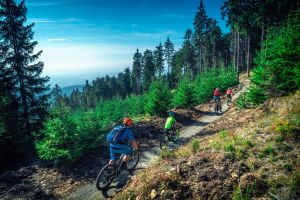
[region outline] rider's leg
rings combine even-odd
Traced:
[[[115,164],[116,156],[116,155],[113,151],[112,147],[110,145],[110,159],[109,163],[110,165]]]

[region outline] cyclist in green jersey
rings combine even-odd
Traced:
[[[175,117],[175,113],[171,111],[170,113],[169,111],[169,117],[168,117],[166,122],[165,125],[165,132],[169,133],[170,131],[174,130],[174,126],[176,122],[174,115]]]

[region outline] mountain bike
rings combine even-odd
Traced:
[[[227,96],[227,101],[226,102],[228,107],[232,107],[233,105],[232,96]]]
[[[219,100],[218,99],[215,103],[214,109],[217,116],[220,112],[221,114],[221,101]]]
[[[165,131],[161,138],[160,144],[160,148],[163,150],[165,150],[167,147],[170,141],[171,141],[175,143],[178,141],[179,135],[179,130],[172,129],[168,131]]]
[[[115,164],[106,164],[101,170],[98,175],[96,179],[96,187],[98,190],[102,190],[108,187],[112,182],[117,175],[123,170],[122,167],[123,159],[125,156],[125,154],[121,154]],[[129,159],[126,164],[127,169],[125,170],[129,171],[133,171],[137,165],[139,161],[140,157],[140,151],[138,150],[133,150],[132,146],[131,149],[131,154]]]

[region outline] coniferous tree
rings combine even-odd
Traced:
[[[169,36],[164,44],[164,53],[165,59],[167,63],[168,67],[167,65],[167,74],[170,74],[170,70],[172,61],[172,56],[173,58],[175,50],[174,48],[174,44],[170,41]]]
[[[146,112],[147,112],[153,115],[161,115],[161,116],[165,114],[167,110],[171,108],[171,94],[167,86],[167,84],[164,80],[160,79],[161,80],[155,81],[151,84],[147,98],[147,104],[146,102],[145,108]]]
[[[191,29],[187,29],[186,33],[185,33],[183,46],[181,52],[182,50],[182,54],[184,62],[184,73],[190,75],[192,79],[194,79],[196,75],[197,69],[196,69],[195,50],[192,44],[192,31]]]
[[[19,4],[12,0],[0,0],[0,36],[2,45],[6,50],[4,60],[8,67],[12,68],[12,74],[11,74],[16,81],[13,86],[18,95],[18,105],[19,107],[18,112],[21,114],[20,119],[24,126],[24,133],[30,136],[31,132],[39,129],[42,125],[43,120],[47,117],[47,111],[49,107],[48,100],[49,95],[47,95],[45,91],[49,90],[49,85],[46,85],[50,78],[46,77],[40,77],[44,66],[43,62],[37,61],[42,52],[40,51],[34,54],[34,49],[38,42],[33,41],[33,33],[32,28],[34,24],[26,24],[26,20],[27,9],[24,0]]]
[[[55,85],[55,86],[52,91],[51,94],[54,108],[55,107],[59,107],[61,105],[62,95],[62,91],[60,87],[56,84]]]
[[[194,28],[195,52],[197,56],[196,57],[197,67],[199,71],[203,71],[204,69],[204,46],[205,44],[204,43],[206,39],[205,34],[206,34],[208,19],[208,17],[206,13],[205,8],[203,1],[204,0],[200,0],[200,4],[196,13],[196,15],[194,19]]]
[[[129,96],[131,94],[132,90],[130,82],[131,73],[129,68],[127,68],[129,67],[125,68],[123,73],[122,80],[122,88],[124,91],[125,96]]]
[[[212,18],[208,19],[207,29],[206,36],[205,44],[206,48],[207,56],[206,61],[207,59],[207,67],[216,67],[217,65],[217,61],[220,59],[219,54],[220,49],[221,51],[220,43],[222,34],[221,31],[220,27],[217,25],[217,21],[214,19],[210,19]]]
[[[95,106],[92,90],[92,86],[90,85],[88,80],[87,79],[83,88],[82,96],[83,100],[82,98],[83,106],[86,108],[90,108]]]
[[[153,81],[155,77],[155,70],[154,57],[152,51],[151,51],[147,49],[144,53],[143,58],[143,87],[145,91],[147,91],[150,85]]]
[[[164,71],[164,60],[163,56],[164,58],[163,47],[161,43],[156,47],[156,50],[154,52],[154,58],[156,74],[160,77],[161,77]]]
[[[131,77],[131,81],[132,89],[135,94],[139,94],[141,93],[142,75],[142,54],[138,52],[140,51],[137,48],[137,50],[133,57],[133,64]]]
[[[177,51],[172,58],[171,71],[171,82],[170,87],[174,88],[178,83],[182,74],[183,69],[184,65],[184,58],[183,54],[182,49],[178,51]]]

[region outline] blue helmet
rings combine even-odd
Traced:
[[[175,116],[175,113],[172,111],[171,111],[167,114],[170,116]]]

